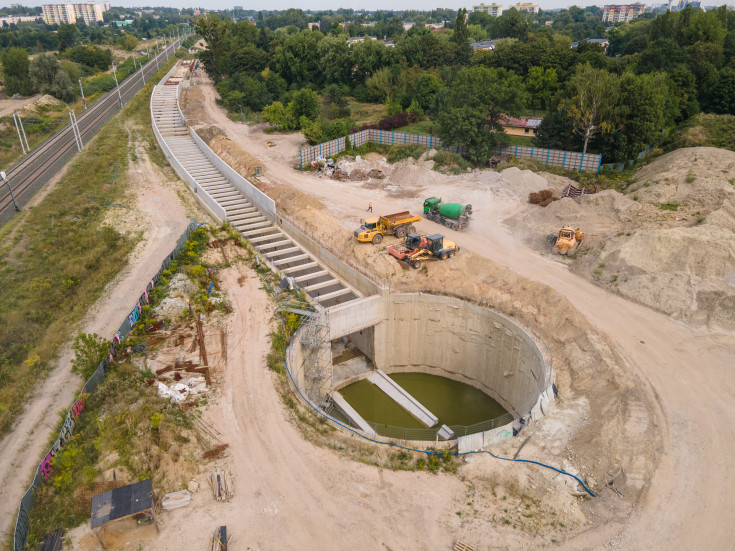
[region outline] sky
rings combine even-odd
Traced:
[[[225,0],[145,0],[141,1],[129,0],[120,2],[112,1],[110,5],[128,7],[159,6],[185,8],[230,9],[235,5],[242,5],[245,9],[262,10],[282,10],[290,8],[299,8],[305,10],[323,10],[345,8],[357,10],[361,9],[370,10],[401,10],[405,9],[426,10],[437,8],[449,8],[453,9],[466,8],[470,11],[472,6],[484,2],[478,1],[464,2],[460,0],[310,0],[255,0],[248,1],[242,0],[231,1]],[[585,0],[575,3],[568,0],[541,0],[535,2],[543,9],[565,8],[575,4],[581,7],[596,4],[591,0]],[[46,3],[56,3],[52,0],[32,2],[19,0],[0,0],[0,7],[7,7],[12,3],[18,3],[37,6]],[[632,3],[636,0],[601,0],[597,5]],[[503,6],[509,6],[515,4],[517,0],[509,1],[495,0]],[[485,4],[491,4],[493,0],[484,0]]]

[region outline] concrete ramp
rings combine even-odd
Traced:
[[[335,391],[332,394],[332,399],[334,406],[338,409],[355,425],[361,430],[366,433],[374,435],[376,434],[374,430],[344,398],[339,392]]]
[[[369,381],[377,386],[384,392],[405,409],[428,427],[432,427],[438,423],[438,417],[432,413],[393,380],[380,370],[376,370],[368,379]]]

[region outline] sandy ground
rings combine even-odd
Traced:
[[[21,109],[26,106],[34,103],[41,95],[35,95],[21,99],[16,99],[8,98],[0,100],[0,117],[11,116],[13,112]]]
[[[293,171],[292,167],[300,138],[295,135],[273,135],[230,121],[213,102],[213,90],[203,86],[208,121],[221,127],[232,141],[265,164],[264,187],[288,186],[318,198],[330,215],[340,220],[345,229],[356,226],[369,200],[377,213],[419,208],[424,195],[441,195],[450,200],[473,204],[475,215],[468,231],[450,236],[462,246],[532,280],[548,285],[567,299],[615,349],[642,379],[651,385],[663,417],[650,417],[646,411],[627,411],[625,417],[631,422],[630,433],[638,429],[641,442],[659,435],[663,446],[655,454],[656,469],[630,514],[621,520],[613,515],[590,515],[590,527],[565,542],[564,548],[657,549],[686,548],[726,549],[735,534],[732,492],[733,472],[728,467],[733,450],[735,413],[730,405],[735,386],[727,371],[735,361],[735,340],[731,333],[689,326],[615,295],[570,272],[567,265],[538,254],[502,222],[520,209],[523,194],[513,193],[507,186],[538,186],[541,176],[530,173],[504,173],[504,186],[492,172],[481,172],[467,181],[460,177],[431,183],[429,188],[422,182],[412,182],[413,192],[405,188],[399,193],[378,183],[340,183]],[[302,492],[314,492],[311,482],[323,476],[318,468],[304,473],[298,489],[290,488],[289,499],[298,499]],[[527,538],[505,536],[479,547],[521,548],[532,545]],[[442,230],[432,222],[421,222],[419,229],[428,233]],[[324,534],[321,514],[310,528]],[[342,486],[330,499],[338,501],[345,491]],[[296,469],[300,460],[292,460],[284,469]],[[519,311],[529,307],[517,296]],[[424,530],[432,530],[432,522],[422,522]],[[268,139],[278,143],[275,148],[266,148]],[[267,541],[261,548],[280,547]],[[603,379],[590,382],[604,387]],[[268,446],[279,445],[268,438]],[[383,517],[379,508],[373,515]],[[481,275],[459,271],[473,277]],[[446,536],[435,543],[448,541]]]
[[[129,208],[113,209],[107,222],[120,231],[143,232],[143,237],[133,253],[129,264],[109,286],[107,292],[93,307],[78,329],[79,332],[96,333],[110,339],[130,311],[131,306],[160,267],[161,261],[171,250],[188,223],[193,212],[189,206],[184,205],[179,197],[185,193],[185,186],[172,176],[172,172],[165,173],[150,161],[142,144],[136,144],[137,161],[131,162],[128,177],[131,183]],[[57,412],[70,406],[82,381],[69,370],[73,354],[67,345],[50,374],[37,388],[26,409],[17,421],[14,430],[0,442],[0,485],[2,489],[0,503],[0,525],[4,531],[14,522],[19,500],[26,490],[36,464],[41,458],[58,418]],[[40,201],[54,183],[50,183],[33,201]]]

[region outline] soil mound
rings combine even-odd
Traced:
[[[641,201],[657,203],[674,203],[709,210],[719,208],[725,200],[735,200],[735,152],[711,147],[695,147],[677,150],[662,156],[638,171],[636,175],[637,183],[634,191]]]

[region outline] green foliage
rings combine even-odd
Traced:
[[[658,206],[661,210],[670,211],[677,211],[680,205],[679,203],[662,203],[658,204]]]
[[[100,297],[106,286],[126,264],[127,256],[135,244],[137,235],[121,234],[102,222],[110,203],[118,202],[127,189],[126,173],[128,160],[128,142],[119,138],[127,133],[123,126],[130,119],[149,113],[150,86],[127,103],[121,116],[114,118],[102,127],[94,140],[85,146],[85,155],[75,157],[67,167],[66,176],[23,218],[6,223],[0,234],[0,324],[4,329],[0,334],[0,434],[5,434],[24,405],[30,391],[46,373],[62,344],[73,337],[72,329],[85,315],[89,306]],[[175,61],[171,60],[153,78],[161,78]]]
[[[501,69],[491,69],[483,67],[473,67],[461,70],[451,84],[443,104],[440,108],[438,118],[441,140],[448,145],[463,145],[467,147],[469,159],[477,163],[483,162],[489,157],[490,148],[502,142],[504,133],[499,123],[500,117],[503,113],[516,114],[525,107],[527,94],[520,78],[512,72]]]
[[[130,51],[134,50],[138,43],[138,39],[134,36],[128,33],[125,34],[118,39],[117,43],[119,47],[125,50]]]
[[[44,54],[38,56],[30,62],[29,69],[29,75],[32,86],[37,91],[43,94],[48,94],[52,95],[58,99],[68,102],[72,101],[75,96],[75,90],[68,75],[61,67],[56,57],[49,54]]]
[[[94,333],[90,334],[84,333],[80,333],[75,339],[72,346],[75,356],[72,360],[72,372],[77,374],[86,380],[95,372],[99,365],[105,358],[110,349],[110,345],[109,341]]]
[[[64,57],[82,65],[102,71],[110,69],[112,61],[112,55],[110,49],[105,49],[90,45],[78,46],[72,48],[68,48],[64,53]]]
[[[32,92],[32,87],[29,76],[29,67],[30,63],[28,54],[24,49],[18,48],[5,48],[0,56],[0,61],[2,65],[6,95],[11,96],[17,93],[24,95],[30,95]]]

